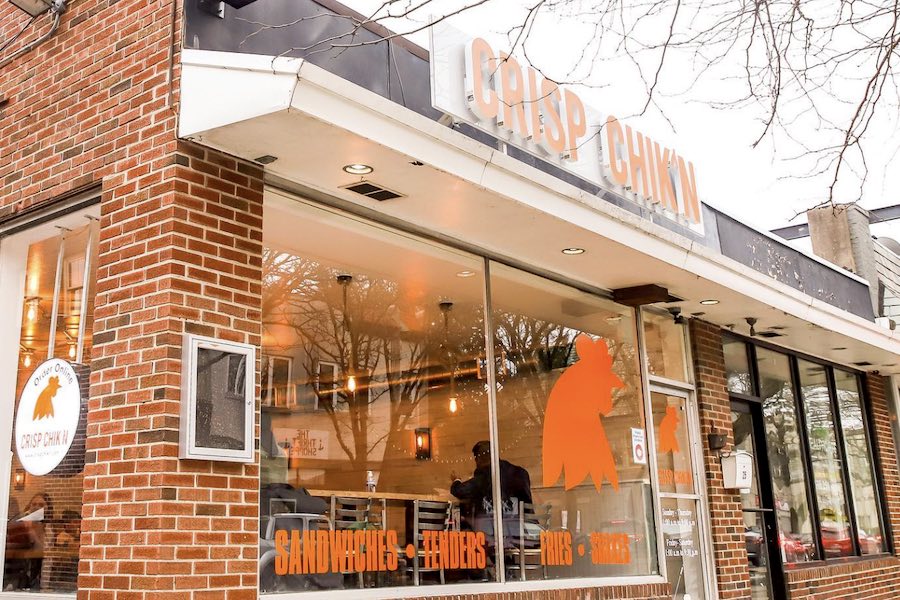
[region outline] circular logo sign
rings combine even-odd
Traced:
[[[20,397],[15,424],[15,435],[16,453],[24,469],[29,473],[36,476],[46,475],[55,469],[65,458],[76,436],[81,412],[81,391],[77,375],[69,363],[60,359],[51,359],[39,365],[28,379]]]

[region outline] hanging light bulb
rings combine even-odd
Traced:
[[[29,368],[32,364],[32,356],[34,351],[29,348],[22,348],[22,360],[24,367]]]
[[[350,375],[347,379],[347,389],[352,393],[356,392],[357,386],[355,376]]]
[[[451,396],[449,399],[449,411],[451,414],[455,414],[457,412],[458,408],[458,402],[456,396]]]
[[[30,297],[32,298],[27,298],[25,302],[26,306],[26,319],[30,322],[35,322],[38,316],[40,297]]]
[[[70,341],[68,344],[68,357],[73,360],[75,359],[77,351],[75,342]]]

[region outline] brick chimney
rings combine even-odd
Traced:
[[[858,275],[869,282],[872,305],[877,315],[879,308],[879,282],[876,268],[874,244],[870,231],[869,212],[853,203],[828,205],[808,210],[807,216],[813,252],[820,257]]]

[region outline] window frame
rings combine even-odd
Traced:
[[[761,348],[781,354],[788,358],[798,426],[798,434],[805,472],[807,498],[817,551],[820,558],[794,565],[785,565],[786,569],[807,567],[812,564],[820,563],[839,564],[843,562],[874,559],[893,554],[893,541],[889,521],[884,517],[887,513],[878,450],[873,442],[875,438],[871,414],[871,404],[867,384],[866,374],[841,364],[727,331],[722,333],[722,339],[742,343],[746,350],[753,394],[749,395],[728,390],[729,397],[761,404],[756,348]],[[800,359],[825,368],[829,399],[829,405],[834,421],[835,434],[847,507],[853,553],[847,556],[828,558],[825,553],[808,433],[805,408],[799,403],[803,402],[799,365]],[[876,497],[876,504],[883,542],[883,549],[881,553],[861,554],[855,503],[850,486],[850,475],[846,457],[846,449],[840,410],[836,390],[835,369],[854,375],[859,390],[861,410],[874,490]]]

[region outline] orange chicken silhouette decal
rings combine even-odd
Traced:
[[[33,415],[33,421],[39,420],[49,416],[54,416],[54,412],[52,399],[60,388],[59,378],[51,375],[45,388],[40,393],[35,404]]]
[[[551,390],[545,415],[543,433],[543,486],[554,486],[564,471],[566,491],[577,487],[589,474],[598,492],[605,477],[616,491],[619,485],[615,462],[601,419],[612,410],[612,391],[625,385],[612,371],[612,359],[606,344],[602,339],[594,340],[583,334],[575,339],[578,361],[566,369]]]
[[[680,453],[680,447],[676,435],[677,428],[680,422],[677,406],[667,406],[665,416],[660,423],[659,430],[659,439],[660,451],[663,453],[667,452]]]

